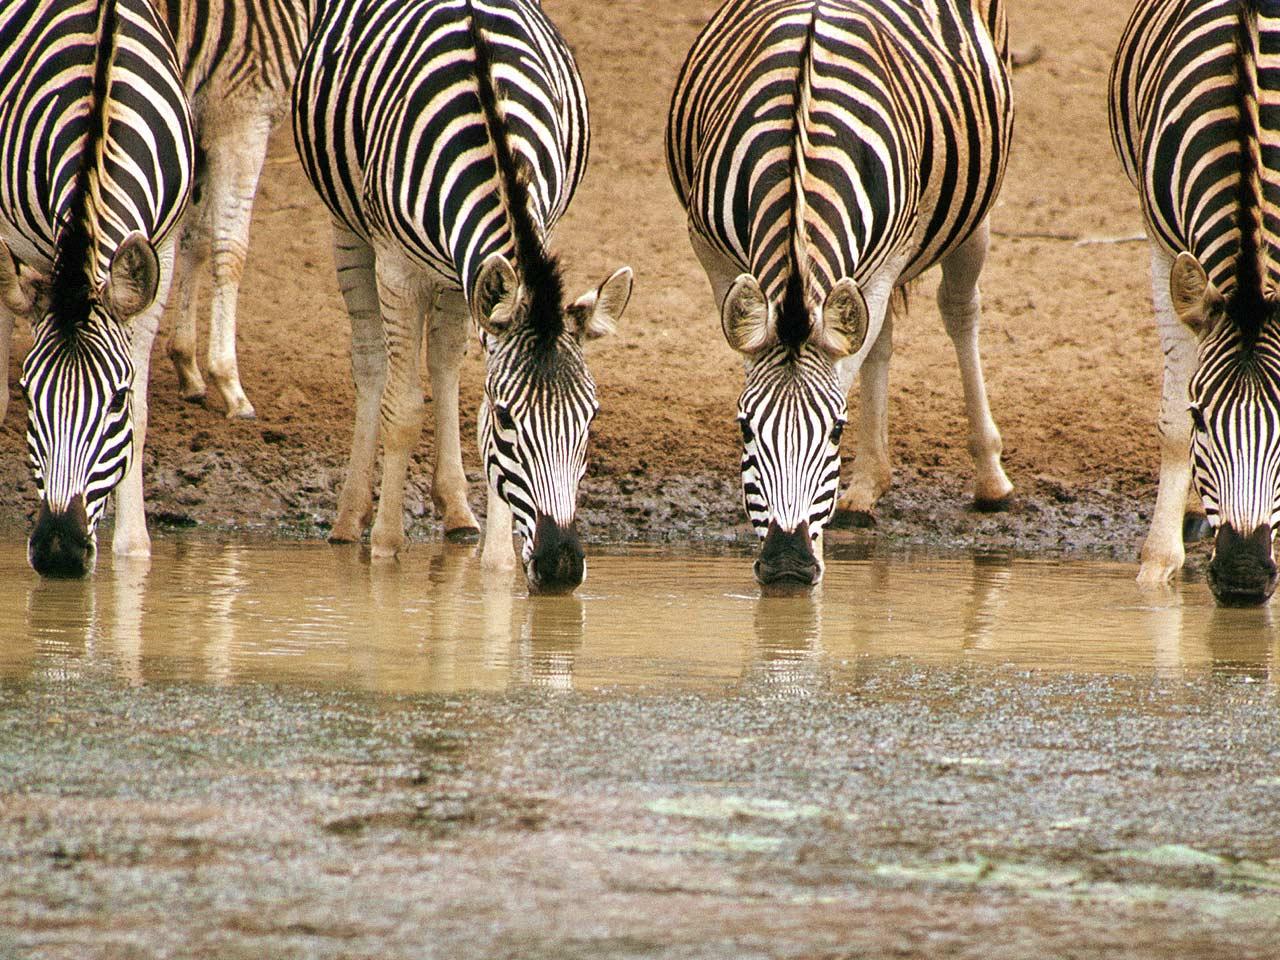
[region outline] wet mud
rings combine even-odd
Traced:
[[[1180,680],[1042,673],[969,665],[925,669],[904,658],[878,658],[822,671],[793,686],[755,669],[718,691],[547,691],[531,681],[496,694],[384,696],[283,685],[126,684],[92,666],[64,673],[51,664],[0,688],[0,955],[53,960],[135,957],[236,958],[707,958],[984,957],[1270,957],[1280,939],[1280,846],[1274,824],[1280,796],[1280,729],[1275,684],[1230,668]]]

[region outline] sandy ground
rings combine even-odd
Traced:
[[[898,485],[884,503],[879,535],[948,544],[1038,550],[1103,550],[1134,558],[1154,491],[1156,456],[1154,426],[1160,359],[1150,314],[1145,242],[1077,244],[1079,240],[1131,237],[1141,230],[1137,201],[1112,154],[1106,129],[1105,74],[1128,7],[1110,0],[1016,0],[1009,11],[1015,48],[1044,47],[1042,60],[1016,73],[1016,144],[993,224],[995,236],[983,283],[985,302],[983,349],[992,408],[1004,435],[1007,467],[1025,509],[994,519],[966,511],[970,473],[955,358],[932,301],[938,272],[928,273],[897,333],[889,412]],[[661,152],[666,108],[677,66],[714,3],[547,1],[546,6],[575,49],[591,100],[594,150],[588,175],[557,237],[575,295],[626,262],[637,272],[635,293],[618,335],[590,350],[602,401],[581,508],[586,527],[596,537],[661,539],[737,535],[741,528],[733,406],[741,383],[740,365],[720,334],[708,288],[687,244],[683,217],[668,183]],[[333,517],[349,436],[353,394],[348,369],[348,331],[334,279],[326,216],[299,170],[287,128],[276,135],[255,212],[251,254],[243,289],[239,346],[243,382],[260,415],[256,422],[227,422],[213,400],[206,408],[181,402],[161,342],[155,359],[146,473],[151,518],[161,524],[224,526],[320,537]],[[0,430],[0,513],[20,525],[33,510],[33,490],[24,462],[22,402],[14,386],[9,413]],[[427,490],[432,443],[427,426],[407,501],[414,537],[439,537]],[[473,420],[480,380],[478,350],[469,358],[464,390],[466,457],[478,482]],[[19,332],[10,381],[29,340]],[[483,510],[483,484],[473,481],[473,506]]]

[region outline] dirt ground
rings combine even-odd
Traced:
[[[1010,15],[1014,48],[1044,47],[1043,59],[1016,72],[1016,145],[993,222],[994,240],[983,282],[985,301],[983,348],[992,408],[1005,440],[1006,464],[1024,509],[994,519],[966,511],[969,466],[956,362],[932,301],[937,271],[927,274],[906,321],[899,323],[891,381],[890,428],[897,471],[895,491],[885,498],[880,535],[945,543],[1039,550],[1105,550],[1134,558],[1156,478],[1155,414],[1160,362],[1150,310],[1146,250],[1137,201],[1111,151],[1106,122],[1106,75],[1128,5],[1106,0],[1013,0]],[[582,503],[583,519],[592,535],[610,539],[718,537],[741,532],[734,404],[742,380],[738,360],[724,341],[661,157],[665,113],[676,69],[714,2],[546,0],[546,7],[575,50],[591,100],[593,148],[590,171],[556,238],[575,295],[626,262],[636,270],[635,294],[617,335],[590,348],[602,401]],[[163,351],[172,316],[167,319],[154,363],[146,470],[150,516],[161,525],[255,528],[270,534],[322,535],[333,515],[349,438],[353,393],[348,368],[348,332],[333,273],[326,216],[298,166],[287,127],[277,132],[259,196],[241,301],[239,349],[242,380],[260,415],[254,422],[228,422],[217,407],[184,404]],[[20,524],[35,506],[25,461],[22,401],[12,386],[10,410],[0,430],[0,514]],[[407,500],[414,537],[439,536],[427,493],[432,441],[428,425]],[[474,349],[464,381],[464,436],[476,510],[484,510],[473,431],[481,367]],[[20,331],[10,372],[13,385],[29,339]]]

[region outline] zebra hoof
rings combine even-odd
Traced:
[[[838,507],[834,512],[829,526],[835,529],[869,529],[875,527],[877,522],[873,513],[869,511],[853,510]]]
[[[1184,544],[1199,542],[1212,536],[1214,530],[1204,514],[1196,512],[1184,514],[1182,529],[1182,535]]]
[[[1011,495],[996,499],[985,499],[975,498],[972,504],[974,511],[981,513],[990,513],[1009,512],[1013,510],[1015,505],[1014,499]]]
[[[327,541],[330,545],[342,545],[359,543],[361,539],[359,536],[354,537],[342,534],[335,533],[331,533]]]
[[[247,403],[241,406],[227,410],[226,415],[226,419],[239,420],[256,420],[256,412],[252,405]]]
[[[444,537],[447,542],[458,544],[474,544],[479,542],[480,532],[478,528],[473,526],[465,526],[445,531]]]
[[[196,405],[203,405],[206,398],[205,390],[201,389],[199,390],[186,390],[180,391],[180,397],[184,402]]]

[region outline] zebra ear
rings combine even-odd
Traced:
[[[578,339],[593,339],[612,333],[616,330],[616,324],[628,303],[632,291],[633,274],[631,268],[624,266],[616,271],[595,290],[581,296],[566,311],[570,328]]]
[[[146,309],[155,299],[159,286],[159,262],[154,248],[141,233],[133,232],[124,239],[113,256],[104,293],[104,300],[113,316],[121,320],[129,319]]]
[[[818,345],[825,349],[835,360],[855,354],[863,345],[868,331],[869,321],[868,309],[863,295],[851,278],[846,277],[839,280],[828,294],[822,308],[822,319],[818,334]]]
[[[1203,337],[1212,330],[1221,316],[1224,299],[1214,284],[1209,280],[1203,267],[1191,253],[1185,251],[1179,254],[1171,268],[1169,281],[1171,302],[1177,318],[1199,336]]]
[[[509,261],[502,254],[492,254],[483,262],[474,284],[471,299],[471,307],[474,320],[486,332],[494,336],[501,336],[511,329],[518,315],[521,304],[522,296],[519,280]]]
[[[749,355],[757,353],[769,344],[770,336],[768,303],[756,279],[751,274],[743,273],[738,276],[730,287],[721,307],[721,317],[723,332],[730,346],[739,352]]]

